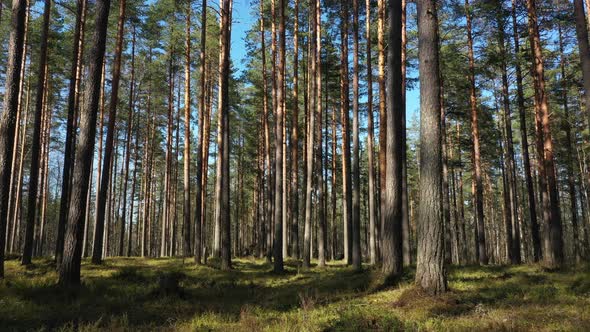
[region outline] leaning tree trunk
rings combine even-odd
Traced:
[[[88,75],[86,85],[86,97],[82,109],[80,121],[80,130],[73,172],[73,180],[71,195],[71,200],[65,238],[63,259],[59,269],[59,283],[66,285],[80,285],[80,264],[86,205],[86,195],[88,190],[95,139],[97,114],[100,96],[102,69],[105,51],[110,5],[110,0],[97,0],[95,6],[96,10],[95,29],[91,49],[89,55]]]

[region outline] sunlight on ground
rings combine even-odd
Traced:
[[[103,266],[94,266],[85,261],[82,268],[83,286],[76,291],[55,286],[57,276],[50,259],[36,260],[34,267],[27,269],[20,266],[16,260],[7,261],[7,278],[0,282],[0,326],[9,330],[51,329],[92,331],[97,330],[264,331],[349,331],[370,330],[385,331],[408,330],[581,330],[590,328],[590,268],[581,268],[554,273],[545,272],[536,266],[498,267],[463,267],[450,269],[449,277],[450,293],[434,298],[427,296],[412,286],[413,271],[408,270],[397,287],[382,289],[382,277],[377,270],[366,269],[360,274],[336,262],[323,269],[299,270],[296,261],[288,261],[285,274],[272,274],[272,266],[262,260],[234,259],[234,271],[223,272],[215,268],[215,261],[208,266],[195,267],[190,259],[169,259],[114,258],[106,260]]]

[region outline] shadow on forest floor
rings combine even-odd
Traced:
[[[413,271],[409,269],[397,286],[382,288],[383,278],[377,270],[367,268],[359,273],[336,262],[322,269],[315,267],[307,271],[299,270],[297,261],[287,260],[285,274],[272,273],[272,266],[260,260],[242,259],[233,261],[234,270],[227,272],[217,269],[214,260],[207,266],[195,266],[190,259],[163,259],[111,258],[98,267],[85,261],[82,268],[82,286],[77,289],[67,289],[55,285],[57,277],[50,259],[38,259],[32,268],[20,267],[17,261],[7,261],[7,278],[0,282],[0,330],[58,329],[63,330],[218,330],[252,331],[265,330],[279,331],[366,330],[446,330],[450,329],[481,330],[497,329],[522,330],[582,329],[590,327],[590,270],[584,269],[548,273],[534,266],[459,267],[451,269],[449,276],[450,293],[437,297],[427,296],[412,286]]]

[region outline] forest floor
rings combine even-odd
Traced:
[[[50,259],[37,259],[31,268],[22,267],[16,259],[7,261],[6,279],[0,282],[0,330],[123,331],[152,330],[181,331],[338,331],[460,330],[469,331],[480,330],[573,331],[590,330],[590,267],[583,267],[550,273],[531,265],[508,267],[497,266],[451,268],[449,272],[450,292],[440,297],[430,298],[413,287],[413,270],[409,269],[396,287],[381,288],[383,278],[378,271],[367,268],[362,272],[356,272],[335,262],[324,269],[314,268],[309,271],[298,271],[295,261],[288,261],[285,274],[274,274],[270,265],[261,260],[238,259],[233,261],[234,271],[222,272],[213,265],[196,267],[191,260],[171,259],[112,258],[99,267],[84,261],[82,268],[82,286],[77,289],[65,289],[55,285],[57,277]]]

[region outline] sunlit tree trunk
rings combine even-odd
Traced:
[[[485,228],[484,215],[482,178],[481,161],[481,150],[479,133],[478,106],[475,78],[475,64],[473,46],[471,10],[469,0],[465,0],[465,7],[467,26],[469,69],[470,97],[471,119],[471,123],[473,146],[473,158],[474,163],[473,168],[473,180],[475,183],[475,193],[474,198],[477,226],[477,234],[478,258],[479,263],[483,265],[488,264],[488,257],[486,249]]]
[[[542,133],[542,144],[539,144],[540,149],[539,156],[541,157],[539,165],[541,176],[545,177],[546,185],[543,189],[543,217],[545,228],[543,244],[543,264],[549,268],[555,268],[560,267],[563,263],[563,245],[561,216],[558,198],[557,181],[555,173],[554,154],[553,142],[552,139],[550,114],[545,87],[544,68],[542,50],[539,33],[536,6],[534,0],[526,0],[527,7],[529,30],[529,34],[533,64],[532,73],[535,89],[535,110],[538,120],[539,128]]]

